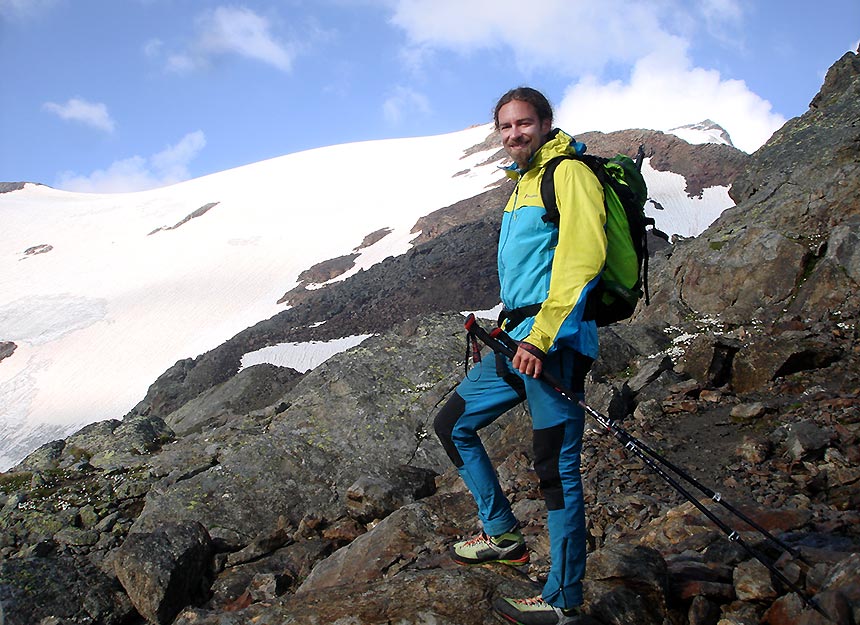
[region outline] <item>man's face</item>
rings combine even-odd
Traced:
[[[518,100],[513,100],[499,108],[498,119],[499,129],[504,149],[515,162],[523,169],[527,167],[531,158],[544,142],[551,129],[551,119],[539,120],[535,108],[529,103]]]

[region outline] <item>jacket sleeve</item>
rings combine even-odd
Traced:
[[[559,211],[559,226],[558,241],[553,260],[548,294],[525,341],[547,353],[556,341],[562,328],[575,328],[582,319],[587,295],[593,283],[604,267],[606,256],[607,240],[604,226],[606,219],[603,190],[597,178],[585,164],[573,159],[561,162],[555,172],[556,197]]]

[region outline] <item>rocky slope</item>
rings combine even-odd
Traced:
[[[517,409],[487,431],[487,444],[533,549],[528,572],[502,567],[460,568],[445,553],[453,540],[475,530],[474,505],[431,433],[434,412],[463,372],[463,321],[457,313],[425,314],[428,309],[490,308],[497,296],[493,268],[495,225],[491,219],[458,221],[460,211],[484,217],[507,191],[501,187],[438,216],[421,230],[439,234],[409,253],[326,289],[299,294],[301,305],[250,329],[199,359],[182,361],[162,376],[137,408],[124,419],[93,424],[67,439],[44,446],[0,479],[0,605],[9,624],[124,623],[226,624],[255,623],[429,623],[470,625],[496,622],[488,607],[496,593],[532,592],[549,567],[543,505],[531,465],[528,414]],[[807,114],[790,122],[746,163],[716,167],[731,180],[737,205],[702,235],[659,252],[652,263],[652,303],[629,322],[602,331],[602,356],[592,372],[586,399],[644,443],[669,458],[799,553],[789,558],[714,501],[708,506],[739,531],[733,541],[595,423],[586,434],[584,461],[590,552],[586,588],[588,624],[780,625],[860,622],[860,334],[857,327],[860,218],[860,60],[851,53],[835,64]],[[236,373],[242,353],[291,338],[321,317],[330,319],[309,338],[329,338],[364,330],[378,335],[305,375],[265,364]],[[742,547],[757,549],[830,618],[809,608]],[[696,151],[667,145],[661,151],[697,170]]]

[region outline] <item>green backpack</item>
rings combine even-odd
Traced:
[[[596,175],[604,190],[606,217],[607,250],[606,263],[598,283],[588,298],[584,319],[595,319],[598,326],[604,326],[629,318],[633,313],[639,300],[643,297],[648,305],[647,272],[648,255],[646,227],[655,225],[654,219],[645,215],[644,206],[647,199],[647,187],[640,170],[644,149],[640,146],[636,161],[625,155],[620,154],[610,159],[586,154],[558,156],[547,162],[541,184],[541,195],[546,211],[543,220],[559,225],[559,214],[555,194],[554,171],[562,160],[573,159],[585,163]]]

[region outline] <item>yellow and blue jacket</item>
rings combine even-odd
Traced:
[[[593,289],[605,264],[607,244],[603,188],[588,166],[576,160],[566,160],[560,163],[555,174],[555,185],[559,215],[559,226],[544,221],[545,208],[541,199],[541,181],[546,163],[555,156],[574,153],[576,144],[573,138],[562,131],[554,130],[548,141],[537,151],[527,169],[523,172],[515,164],[506,168],[507,175],[518,182],[504,210],[498,249],[498,268],[503,306],[509,310],[541,304],[539,312],[510,330],[512,338],[528,342],[547,354],[559,348],[570,348],[590,358],[598,358],[597,328],[594,321],[583,319],[588,294]]]

